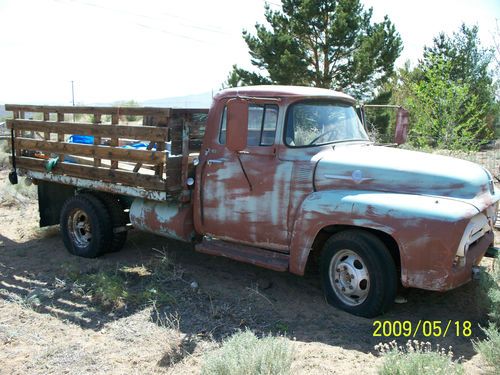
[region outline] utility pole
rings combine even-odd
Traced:
[[[71,83],[72,95],[72,105],[75,106],[74,93],[74,82],[72,79]]]
[[[75,106],[74,93],[74,82],[75,81],[71,80],[71,84],[72,96],[72,103],[73,107]],[[75,122],[75,113],[73,113],[73,122]]]

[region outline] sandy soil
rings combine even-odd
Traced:
[[[395,339],[405,344],[406,338],[373,338],[373,319],[355,317],[326,305],[320,290],[318,277],[312,270],[304,277],[275,272],[221,258],[195,253],[192,246],[132,230],[124,250],[120,252],[89,260],[69,255],[63,245],[57,227],[38,229],[37,200],[25,199],[21,201],[0,194],[0,374],[163,373],[199,373],[204,353],[217,347],[222,339],[239,329],[247,327],[259,333],[284,332],[294,341],[293,373],[324,374],[376,373],[380,360],[373,345]],[[75,271],[92,273],[100,270],[121,269],[142,269],[159,253],[153,249],[164,250],[175,263],[179,277],[164,283],[165,287],[176,302],[157,306],[150,304],[124,306],[109,312],[101,309],[82,293],[76,293],[68,275]],[[485,325],[487,320],[478,283],[473,283],[444,294],[409,289],[406,296],[408,303],[395,305],[392,311],[380,318],[386,320],[409,320],[415,323],[419,320],[471,321],[473,336],[468,338],[449,334],[444,338],[415,337],[445,347],[452,346],[456,356],[462,356],[468,373],[482,373],[484,366],[472,346],[471,339],[482,337],[479,324]],[[149,275],[137,273],[135,289],[145,285],[141,280]],[[5,181],[6,171],[0,171],[0,181]],[[490,267],[492,262],[485,260],[483,265]],[[195,280],[199,288],[190,287]]]

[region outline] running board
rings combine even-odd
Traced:
[[[213,255],[226,257],[235,260],[278,271],[287,271],[289,263],[289,255],[259,248],[238,244],[228,242],[220,240],[211,240],[204,238],[203,241],[195,246],[195,250],[202,253]]]

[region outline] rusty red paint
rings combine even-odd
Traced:
[[[315,96],[279,89],[228,90],[216,97],[209,113],[205,138],[196,177],[197,182],[194,192],[194,224],[197,232],[234,243],[243,244],[290,254],[288,270],[293,273],[303,274],[311,248],[317,235],[326,227],[340,225],[371,229],[383,232],[392,237],[398,245],[401,259],[401,279],[404,285],[435,290],[445,290],[457,286],[470,279],[470,266],[476,263],[491,241],[488,234],[467,255],[467,264],[460,271],[453,269],[454,256],[463,231],[470,218],[498,200],[487,192],[487,185],[481,186],[480,193],[466,190],[466,182],[450,179],[448,184],[432,186],[432,176],[427,185],[415,186],[415,179],[408,178],[392,185],[385,183],[382,189],[376,176],[369,176],[362,186],[370,192],[379,184],[376,190],[383,194],[390,192],[405,192],[408,199],[414,199],[414,194],[422,194],[422,190],[436,188],[445,197],[437,199],[443,207],[450,204],[445,195],[462,190],[464,198],[469,195],[468,204],[463,204],[452,222],[430,217],[416,217],[403,221],[396,215],[397,209],[380,210],[372,203],[363,208],[353,204],[349,211],[342,209],[338,201],[330,200],[321,205],[317,202],[316,210],[303,212],[304,201],[313,199],[318,190],[346,190],[346,194],[361,193],[360,184],[355,184],[347,178],[332,183],[318,177],[318,163],[325,155],[338,156],[329,145],[302,149],[289,148],[283,144],[283,126],[278,126],[274,147],[248,147],[240,154],[241,166],[237,161],[237,155],[218,141],[222,113],[227,100],[238,96],[259,97],[259,103],[266,103],[265,96],[273,104],[278,97],[280,110],[278,123],[283,124],[287,107],[292,103]],[[436,203],[436,197],[427,197],[430,211]],[[351,101],[339,94],[338,100]],[[251,184],[251,189],[245,178],[246,174]],[[449,210],[459,210],[455,206]]]
[[[185,241],[191,241],[194,236],[192,205],[181,205],[163,202],[157,202],[140,199],[136,199],[132,204],[129,215],[132,225],[141,230],[161,235],[167,237]]]

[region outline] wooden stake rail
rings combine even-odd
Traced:
[[[188,189],[184,181],[187,177],[190,160],[189,155],[200,151],[205,127],[207,109],[183,109],[140,107],[88,107],[13,105],[6,104],[5,109],[13,112],[13,119],[7,120],[7,128],[14,130],[14,142],[17,168],[42,172],[46,175],[59,175],[103,182],[166,192],[172,196]],[[68,142],[71,135],[92,136],[88,144]],[[144,149],[124,148],[123,145],[139,140],[149,145]],[[142,126],[139,119],[135,118],[134,124],[123,124],[129,116],[142,116]],[[54,161],[57,156],[57,161],[51,170],[47,165],[49,159]]]

